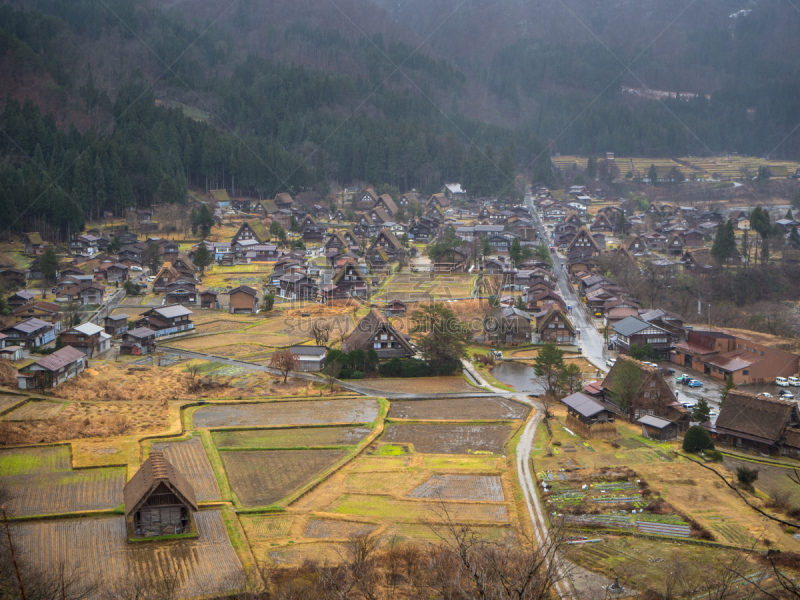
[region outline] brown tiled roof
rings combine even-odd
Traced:
[[[342,345],[342,349],[347,352],[359,349],[369,350],[366,346],[376,331],[384,324],[387,329],[411,356],[414,352],[406,338],[401,334],[395,330],[384,314],[380,312],[377,308],[372,308],[370,311],[355,328],[353,332]]]
[[[734,434],[740,433],[774,442],[778,441],[795,405],[793,402],[760,396],[736,390],[729,391],[716,422],[715,428],[725,430]]]
[[[126,515],[130,516],[142,506],[152,492],[162,483],[169,488],[193,511],[199,510],[193,488],[189,482],[172,464],[167,461],[162,452],[155,451],[151,453],[149,458],[144,462],[139,470],[124,487],[123,493]]]
[[[231,295],[238,292],[242,292],[252,296],[257,296],[257,290],[245,285],[241,285],[237,287],[232,289],[227,294]]]
[[[748,353],[740,351],[733,351],[718,356],[705,359],[704,363],[732,372],[747,368],[753,364],[763,359],[754,357]]]

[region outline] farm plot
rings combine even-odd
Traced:
[[[354,472],[347,474],[344,484],[345,489],[349,491],[359,492],[380,493],[388,493],[397,488],[405,485],[411,477],[413,473],[397,471],[390,474],[383,472]]]
[[[308,428],[295,428],[255,430],[215,431],[211,433],[215,444],[219,448],[241,448],[264,449],[356,445],[367,436],[371,430],[364,427],[310,427]]]
[[[125,517],[118,517],[31,522],[11,525],[11,529],[17,551],[23,563],[43,572],[54,572],[63,562],[66,573],[75,574],[80,582],[97,582],[98,586],[88,597],[93,600],[104,598],[107,590],[121,590],[128,587],[134,582],[156,581],[167,573],[180,573],[180,584],[175,593],[176,597],[184,598],[221,594],[238,586],[244,575],[242,566],[229,540],[220,510],[198,512],[194,516],[198,531],[198,539],[161,544],[129,545],[127,541]]]
[[[491,420],[511,419],[522,420],[526,419],[531,408],[506,398],[499,397],[442,399],[391,401],[390,417],[397,419],[438,420],[474,420],[478,419]]]
[[[439,500],[458,500],[504,502],[505,498],[500,476],[496,476],[443,474],[445,475],[434,475],[427,481],[413,490],[408,496],[416,498]]]
[[[402,443],[412,444],[416,453],[429,454],[459,454],[482,453],[503,454],[503,449],[511,434],[511,427],[503,425],[440,425],[390,424],[381,438],[381,442]]]
[[[328,539],[335,538],[347,540],[352,536],[367,534],[374,530],[376,526],[368,524],[333,520],[335,519],[316,519],[308,522],[303,532],[303,537]]]
[[[68,471],[71,469],[70,451],[67,445],[32,448],[0,450],[0,477],[10,477],[20,475],[29,475]]]
[[[31,400],[7,414],[3,418],[8,421],[41,420],[52,418],[58,415],[66,406],[66,402],[38,401]]]
[[[275,503],[298,489],[331,466],[347,453],[342,450],[278,450],[274,451],[224,451],[220,453],[231,487],[242,505],[246,507],[266,506]]]
[[[21,403],[26,401],[28,399],[23,396],[14,396],[0,395],[0,415],[8,411],[9,413],[12,408]]]
[[[122,490],[126,481],[125,468],[96,468],[72,471],[69,451],[66,446],[10,450],[0,452],[0,481],[12,494],[7,503],[10,514],[17,516],[44,514],[60,514],[80,511],[110,509],[122,504]]]
[[[280,516],[256,516],[240,515],[240,521],[248,536],[259,539],[268,539],[288,536],[294,519],[290,517]]]
[[[379,413],[379,405],[376,400],[362,399],[338,400],[295,402],[279,402],[255,404],[204,406],[195,411],[193,415],[194,426],[200,428],[241,427],[262,427],[280,425],[308,425],[332,423],[363,423],[375,421]]]
[[[483,388],[478,388],[470,385],[460,376],[444,376],[442,377],[428,377],[401,379],[366,379],[358,381],[358,385],[365,388],[384,392],[407,393],[438,393],[481,392]]]
[[[335,501],[326,510],[330,512],[376,518],[388,518],[395,521],[445,521],[448,517],[454,521],[508,522],[510,516],[506,505],[450,502],[445,503],[446,515],[439,502],[428,502],[397,500],[386,496],[346,494]]]
[[[188,440],[179,442],[155,443],[152,447],[152,451],[162,451],[170,463],[182,474],[192,482],[198,501],[208,501],[219,500],[221,496],[216,476],[207,456],[202,440],[198,435]]]

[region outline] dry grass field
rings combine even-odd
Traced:
[[[268,429],[213,431],[212,436],[214,443],[219,449],[234,448],[261,449],[272,449],[306,447],[348,446],[357,444],[371,432],[370,428],[362,427],[310,427],[306,428],[292,428]]]
[[[416,452],[423,454],[463,454],[482,453],[503,454],[505,445],[511,435],[512,427],[505,425],[460,425],[438,424],[392,424],[387,425],[385,434],[380,438],[381,442],[392,444],[410,444]]]

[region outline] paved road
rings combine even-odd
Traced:
[[[525,394],[517,393],[510,394],[489,384],[476,372],[468,361],[462,361],[465,369],[482,385],[496,393],[512,397],[516,400],[532,407],[535,412],[524,429],[517,447],[517,466],[518,478],[523,491],[529,516],[533,524],[536,540],[540,551],[544,552],[547,568],[552,570],[555,575],[554,589],[561,599],[570,599],[574,598],[573,590],[568,581],[568,576],[571,566],[559,553],[554,553],[550,550],[552,541],[550,537],[547,517],[542,509],[537,492],[535,479],[532,474],[530,456],[537,427],[543,418],[544,408],[539,402],[535,402]]]
[[[585,357],[596,367],[603,372],[607,372],[605,343],[603,337],[585,311],[583,303],[573,292],[569,284],[565,262],[556,252],[552,256],[554,265],[553,269],[561,295],[567,305],[572,307],[571,315],[575,328],[580,330],[579,344]],[[541,221],[530,197],[526,197],[526,204],[534,224],[540,237],[549,243],[549,235]]]

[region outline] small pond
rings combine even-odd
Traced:
[[[521,362],[501,362],[491,369],[490,372],[497,380],[505,384],[513,387],[520,392],[526,392],[543,393],[543,388],[539,383],[532,381],[535,377],[535,371],[532,366]]]

